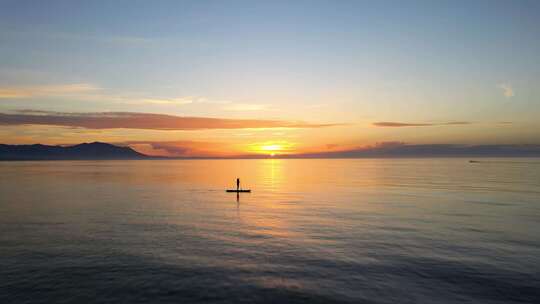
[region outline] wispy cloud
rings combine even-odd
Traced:
[[[198,157],[221,156],[228,154],[224,151],[224,144],[219,142],[209,142],[197,141],[181,140],[179,141],[129,141],[117,143],[115,144],[126,145],[146,155],[174,157]]]
[[[515,93],[513,88],[511,84],[507,83],[503,83],[498,85],[499,88],[502,89],[503,94],[506,98],[510,98],[515,96]]]
[[[138,103],[147,104],[166,105],[181,105],[190,104],[194,102],[193,99],[187,98],[142,98],[140,99],[128,99],[127,98],[126,103]]]
[[[23,98],[42,97],[55,96],[68,95],[81,94],[94,93],[100,90],[100,88],[94,85],[86,83],[77,83],[73,84],[50,85],[36,86],[29,86],[7,87],[0,87],[0,99],[12,99]]]
[[[147,93],[122,92],[118,93],[111,92],[99,86],[88,83],[74,83],[72,84],[40,85],[34,86],[22,86],[0,87],[0,99],[27,99],[54,98],[75,100],[89,102],[105,102],[129,105],[145,105],[168,106],[176,106],[192,104],[206,104],[219,106],[222,110],[231,111],[267,111],[271,109],[268,105],[262,104],[236,103],[229,100],[213,99],[197,96],[166,97],[158,96],[153,96]]]
[[[224,107],[224,110],[233,111],[259,111],[268,110],[270,109],[268,105],[262,104],[256,104],[236,103],[232,103]]]
[[[160,114],[144,113],[122,112],[69,113],[26,110],[13,113],[0,113],[0,125],[49,125],[84,128],[91,129],[114,129],[118,128],[135,129],[164,130],[191,130],[214,129],[236,129],[259,128],[316,128],[336,126],[341,124],[319,124],[296,121],[270,120],[244,119],[229,119],[202,117],[186,117]]]
[[[57,42],[72,42],[81,43],[104,44],[108,44],[131,47],[138,47],[150,45],[155,42],[155,38],[151,38],[139,36],[119,35],[104,35],[86,34],[57,31],[46,31],[37,29],[27,30],[5,30],[0,31],[0,33],[5,37],[24,37],[28,39],[40,39],[47,38],[47,40],[51,40]]]
[[[462,125],[467,125],[472,124],[472,122],[462,121],[452,121],[454,122],[434,123],[415,123],[393,122],[375,122],[371,124],[377,127],[418,127],[437,126],[441,126]]]
[[[113,102],[123,104],[145,104],[168,105],[182,105],[200,101],[204,99],[189,97],[175,97],[171,98],[135,96],[135,94],[117,94],[111,93],[99,86],[88,83],[76,83],[72,84],[43,85],[35,86],[0,87],[0,99],[14,99],[37,98],[48,98],[52,97],[59,98],[67,98],[85,101],[100,101]]]
[[[231,101],[225,100],[215,100],[197,96],[168,97],[153,97],[143,98],[139,97],[129,96],[102,95],[99,99],[108,100],[114,100],[120,103],[129,104],[145,104],[168,105],[176,105],[199,104],[228,105],[233,103]]]

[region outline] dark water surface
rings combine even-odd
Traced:
[[[472,164],[465,159],[398,159],[394,160],[244,160],[0,162],[0,303],[196,303],[201,302],[224,303],[540,303],[540,159],[485,159]],[[236,176],[254,192],[238,197],[223,190],[234,185]]]

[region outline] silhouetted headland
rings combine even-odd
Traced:
[[[94,160],[117,159],[144,159],[151,158],[128,147],[123,147],[105,143],[97,142],[91,143],[84,143],[71,146],[54,146],[37,144],[31,145],[8,145],[0,144],[0,160]]]

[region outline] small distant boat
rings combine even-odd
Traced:
[[[479,161],[473,160],[469,160],[469,163],[479,163]]]

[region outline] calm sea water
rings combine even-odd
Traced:
[[[189,303],[194,302],[237,303],[540,303],[540,159],[484,159],[479,163],[470,163],[466,159],[292,160],[90,161],[0,162],[0,303]],[[238,196],[223,191],[232,187],[239,176],[243,187],[253,189],[252,193]]]

